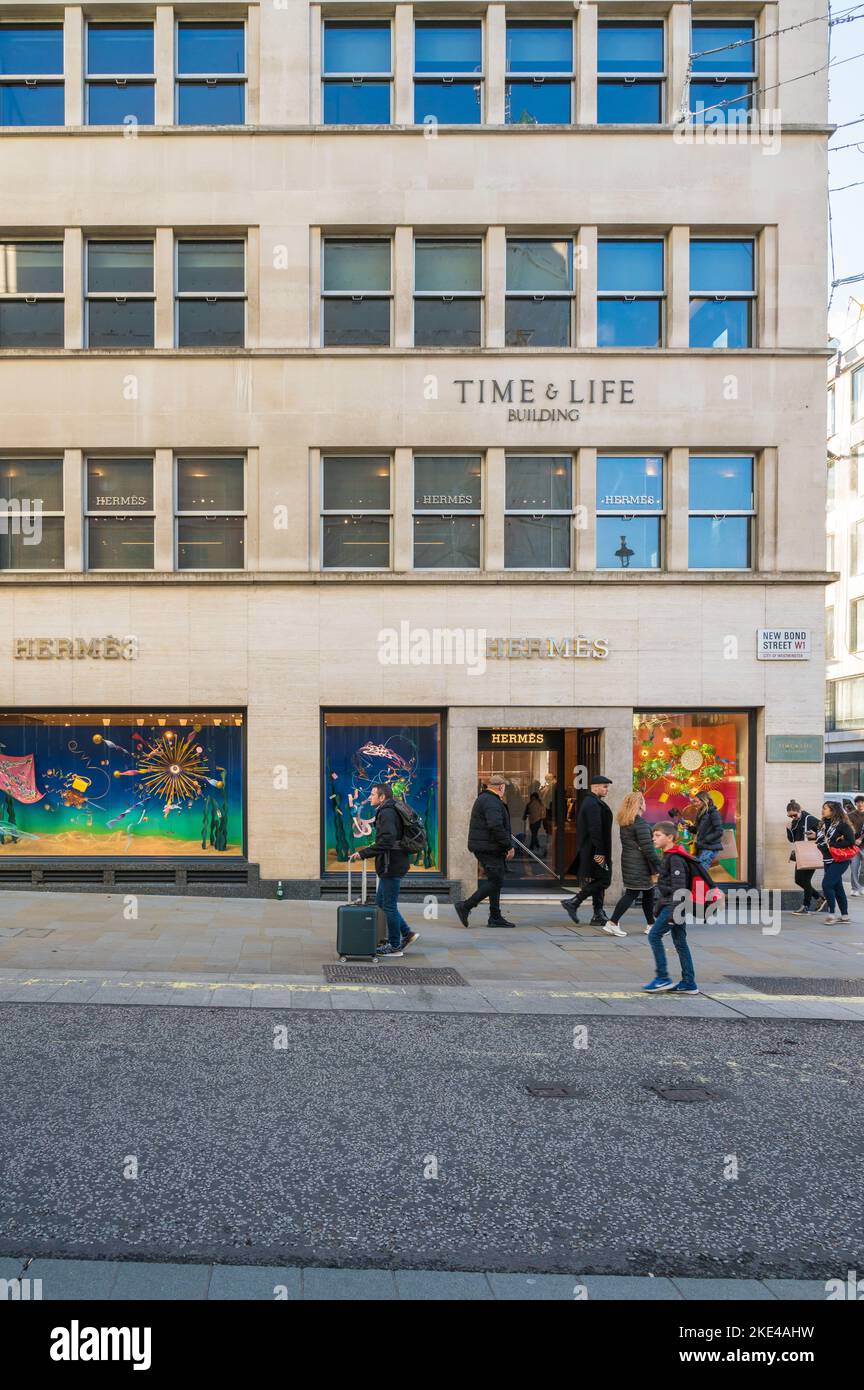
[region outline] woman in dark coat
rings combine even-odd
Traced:
[[[654,921],[653,901],[654,895],[653,882],[661,867],[660,859],[654,847],[651,830],[643,815],[645,804],[644,796],[638,792],[632,792],[623,798],[617,814],[621,843],[621,858],[622,876],[625,890],[614,909],[611,917],[602,930],[621,938],[627,935],[619,926],[621,916],[640,896],[648,931]]]
[[[707,871],[710,868],[722,848],[723,836],[723,825],[717,808],[708,792],[700,791],[691,800],[697,812],[696,823],[696,839],[693,854]]]

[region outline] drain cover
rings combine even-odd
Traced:
[[[855,996],[864,997],[864,978],[808,977],[770,977],[729,975],[724,978],[748,986],[762,993],[780,995]]]
[[[326,963],[323,967],[326,983],[375,983],[413,985],[429,985],[467,987],[467,982],[454,968],[412,967],[385,964],[349,965]]]
[[[702,1085],[688,1085],[666,1086],[647,1085],[644,1087],[666,1101],[674,1103],[693,1103],[715,1101],[729,1098],[729,1091],[711,1089]]]
[[[526,1089],[530,1095],[536,1098],[576,1098],[585,1099],[590,1098],[589,1093],[572,1086],[552,1084],[545,1085],[527,1086]]]

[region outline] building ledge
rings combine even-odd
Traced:
[[[575,348],[523,347],[424,347],[406,346],[369,348],[359,347],[283,346],[248,347],[99,349],[93,348],[58,348],[0,349],[0,360],[93,359],[130,360],[162,358],[180,360],[190,359],[319,358],[330,361],[342,358],[403,359],[452,358],[482,361],[489,359],[563,359],[575,362],[590,357],[663,359],[668,358],[711,359],[725,363],[736,358],[818,357],[828,360],[831,348],[821,344],[722,349],[679,347],[647,348],[580,346]]]
[[[684,125],[680,123],[630,124],[569,123],[533,125],[511,124],[438,124],[435,139],[445,136],[486,136],[537,139],[554,135],[622,135],[630,139],[665,134],[679,143],[720,144],[750,144],[761,133],[782,133],[828,136],[836,130],[832,124],[759,121],[736,126]],[[421,124],[281,124],[245,123],[240,125],[135,125],[133,139],[190,136],[235,137],[246,135],[266,136],[409,137],[428,139],[428,126]],[[3,137],[36,138],[48,136],[116,138],[119,133],[129,139],[129,126],[121,124],[112,126],[71,125],[49,126],[3,126]],[[691,132],[695,139],[682,140],[682,131]]]
[[[346,585],[351,587],[402,584],[447,587],[489,585],[605,586],[733,585],[737,586],[814,585],[824,587],[833,577],[827,572],[748,571],[744,572],[711,570],[668,572],[635,571],[563,572],[517,570],[477,572],[435,571],[367,571],[251,570],[242,571],[160,572],[134,570],[103,572],[0,572],[0,588],[103,586],[206,585],[229,586],[270,585]]]

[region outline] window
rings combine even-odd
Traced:
[[[479,21],[454,22],[437,20],[415,22],[415,123],[421,124],[430,119],[440,124],[479,124],[482,117],[482,27]]]
[[[832,386],[828,391],[828,415],[827,426],[829,440],[836,432],[836,394],[835,390]]]
[[[391,462],[389,456],[327,455],[322,460],[322,569],[386,570],[390,568],[391,504]]]
[[[849,608],[849,637],[848,646],[850,652],[859,653],[864,649],[864,598],[856,598],[851,601]],[[833,644],[828,650],[826,637],[826,656],[830,654],[831,658],[835,655]],[[833,615],[833,609],[826,610]]]
[[[664,506],[663,458],[659,456],[602,455],[597,457],[596,494],[597,517],[596,564],[597,569],[659,569],[661,564],[661,529]]]
[[[245,526],[244,457],[184,457],[176,458],[176,566],[178,570],[242,570],[245,565]]]
[[[858,728],[864,725],[864,676],[829,682],[829,689],[833,695],[833,717],[829,723],[829,727],[837,730]]]
[[[861,419],[864,414],[864,367],[860,367],[852,373],[851,382],[851,395],[852,417],[853,422]]]
[[[506,78],[505,119],[507,124],[566,124],[572,121],[573,50],[572,23],[512,21],[506,25]]]
[[[391,241],[382,239],[356,240],[326,238],[323,244],[322,293],[322,342],[324,346],[389,346],[391,327]]]
[[[481,564],[482,476],[480,456],[428,456],[415,456],[414,463],[414,568],[419,569],[479,569]]]
[[[153,243],[149,241],[87,241],[85,290],[86,300],[86,343],[89,348],[149,348],[154,346],[154,312]]]
[[[826,660],[833,660],[835,657],[835,634],[834,607],[826,607],[825,634],[825,654]],[[852,615],[853,604],[850,608],[850,622]],[[850,650],[855,650],[852,646],[850,641]]]
[[[464,240],[416,239],[415,246],[414,340],[416,346],[437,347],[480,347],[482,338],[482,242],[478,239]]]
[[[90,125],[154,124],[155,113],[154,30],[152,22],[130,23],[88,23],[86,51],[86,123]]]
[[[691,456],[689,463],[689,569],[749,569],[752,564],[752,520],[755,513],[754,484],[754,460],[752,456]]]
[[[599,347],[661,347],[663,338],[664,266],[664,243],[662,239],[653,240],[601,239],[598,244],[598,275],[597,342]]]
[[[662,22],[601,22],[598,26],[598,70],[597,119],[599,124],[656,124],[663,122],[664,66],[664,27]]]
[[[63,570],[65,566],[64,545],[63,458],[1,458],[0,463],[0,570]]]
[[[63,259],[62,241],[34,242],[0,243],[0,348],[64,347]]]
[[[88,570],[117,570],[152,569],[154,562],[154,503],[152,458],[90,458],[86,465],[86,566]]]
[[[325,21],[323,44],[323,124],[350,124],[354,125],[387,124],[391,121],[392,59],[390,22]]]
[[[505,341],[508,346],[529,347],[567,347],[572,344],[573,246],[571,240],[508,239],[506,259],[506,318]]]
[[[850,574],[856,576],[864,573],[864,519],[853,524],[850,530]],[[831,565],[831,569],[837,569],[836,562]]]
[[[565,570],[571,568],[571,537],[573,506],[572,459],[568,456],[508,455],[506,459],[505,523],[505,553],[504,564],[506,569],[542,569]]]
[[[690,110],[698,123],[734,124],[748,119],[756,73],[755,24],[747,21],[718,22],[713,20],[692,23],[692,58],[690,90]]]
[[[179,125],[222,125],[243,124],[245,119],[245,35],[243,22],[204,22],[180,21],[177,25],[177,57],[176,120]]]
[[[755,302],[754,245],[753,240],[709,239],[692,239],[690,245],[690,346],[726,349],[746,348],[754,345],[753,322],[753,307]]]
[[[59,23],[22,24],[18,23],[0,23],[0,126],[62,126],[65,121],[63,72],[63,25]]]
[[[245,346],[245,245],[239,240],[216,240],[212,241],[178,240],[177,245],[177,323],[177,347],[228,347],[241,348]]]

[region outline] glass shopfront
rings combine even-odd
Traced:
[[[98,711],[85,713],[19,712],[0,714],[0,856],[125,857],[201,857],[215,854],[241,856],[244,850],[244,715],[240,712]]]

